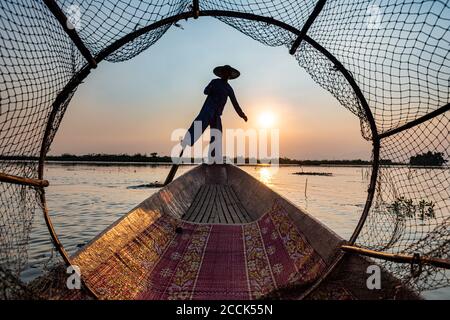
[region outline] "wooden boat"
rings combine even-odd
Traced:
[[[369,290],[366,283],[369,276],[366,269],[375,262],[358,256],[346,255],[323,282],[319,281],[341,253],[340,247],[345,241],[311,216],[245,172],[233,165],[201,165],[192,169],[144,201],[94,239],[72,257],[72,263],[80,268],[83,281],[99,299],[257,299],[261,298],[296,299],[306,297],[312,299],[349,299],[418,298],[413,292],[402,286],[391,276],[381,269],[381,289]],[[69,298],[84,298],[73,294]]]

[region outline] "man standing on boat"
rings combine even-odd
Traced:
[[[210,162],[222,163],[222,128],[221,115],[229,96],[235,110],[241,118],[247,121],[247,117],[240,107],[233,90],[228,81],[236,78],[240,76],[240,72],[228,65],[216,67],[213,71],[218,78],[212,80],[204,90],[204,93],[207,97],[200,112],[188,130],[181,144],[183,150],[187,145],[192,146],[204,132],[208,126],[210,126],[211,136],[209,151]]]

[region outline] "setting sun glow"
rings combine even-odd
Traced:
[[[268,112],[263,112],[265,113],[260,114],[259,119],[259,123],[261,127],[266,128],[272,128],[275,122],[275,117],[272,113]]]

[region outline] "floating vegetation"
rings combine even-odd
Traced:
[[[157,181],[151,183],[138,185],[134,186],[128,186],[127,189],[139,189],[156,188],[160,188],[164,187],[164,184]]]
[[[295,173],[291,173],[295,175],[299,175],[316,176],[332,176],[332,173],[320,172],[293,172]]]
[[[386,207],[397,216],[401,218],[412,218],[417,217],[422,220],[430,218],[435,218],[435,211],[434,209],[435,205],[432,201],[420,200],[418,204],[414,204],[413,199],[407,199],[404,197],[399,197],[391,204]]]
[[[444,158],[444,153],[442,152],[434,152],[428,151],[428,152],[411,156],[409,161],[410,165],[419,166],[443,166],[446,162],[447,164],[448,160]]]

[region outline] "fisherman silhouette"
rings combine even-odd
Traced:
[[[241,118],[247,122],[248,118],[242,110],[236,98],[233,90],[227,80],[235,79],[240,76],[240,72],[228,65],[215,67],[213,73],[219,77],[211,81],[204,90],[204,93],[207,97],[200,112],[191,125],[181,143],[183,150],[187,145],[192,146],[201,136],[209,125],[211,133],[209,156],[211,162],[222,162],[221,144],[222,126],[221,116],[228,98],[229,97],[235,110]],[[216,137],[219,140],[216,142]]]

